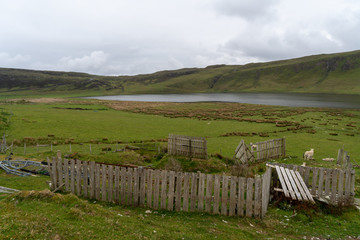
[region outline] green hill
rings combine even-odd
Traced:
[[[133,76],[100,76],[83,73],[27,70],[17,69],[0,68],[0,93],[15,94],[19,92],[43,93],[70,92],[81,94],[125,94],[148,93],[179,93],[202,92],[297,92],[322,93],[360,94],[360,50],[349,52],[317,55],[287,60],[259,63],[252,63],[244,65],[217,65],[204,68],[190,68],[158,72],[151,74],[145,74]]]

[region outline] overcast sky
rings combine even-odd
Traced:
[[[129,75],[189,67],[203,67],[216,64],[242,64],[292,58],[316,54],[356,50],[360,49],[360,0],[354,0],[182,0],[176,1],[162,0],[0,0],[0,67],[86,72],[94,74],[109,75]]]

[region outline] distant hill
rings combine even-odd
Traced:
[[[217,65],[204,68],[190,68],[158,72],[151,74],[145,74],[133,76],[102,76],[71,72],[42,71],[0,68],[0,93],[5,93],[29,92],[34,93],[71,92],[98,94],[124,94],[147,93],[180,93],[203,92],[298,92],[323,93],[360,94],[360,51],[317,55],[287,60],[259,63],[252,63],[244,65]]]

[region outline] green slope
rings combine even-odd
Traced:
[[[12,95],[19,93],[58,93],[71,92],[76,95],[113,94],[160,93],[220,92],[300,92],[325,93],[360,94],[360,49],[359,51],[309,56],[300,58],[262,63],[252,63],[244,65],[217,65],[204,68],[192,68],[158,72],[151,74],[147,74],[132,76],[116,76],[118,77],[92,75],[84,73],[40,71],[0,68],[0,93]]]

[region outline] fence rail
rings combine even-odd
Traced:
[[[295,165],[279,164],[277,165],[281,166],[298,171],[303,178],[305,183],[313,196],[327,200],[330,204],[335,205],[343,205],[345,206],[353,204],[354,200],[355,192],[355,171],[352,169],[345,170],[339,169],[319,168],[315,167],[307,167]]]
[[[178,172],[162,170],[156,170],[141,168],[122,167],[77,160],[69,160],[58,158],[53,158],[51,162],[49,160],[49,168],[53,190],[64,186],[64,190],[83,197],[122,204],[146,207],[154,209],[165,209],[171,211],[191,211],[204,212],[232,216],[263,217],[266,213],[269,201],[271,174],[270,167],[262,177],[258,176],[254,178],[247,178],[231,176],[206,174],[200,173]]]
[[[194,137],[178,135],[169,134],[168,141],[168,151],[169,155],[177,155],[190,157],[203,158],[207,159],[207,143],[205,138],[201,137]]]

